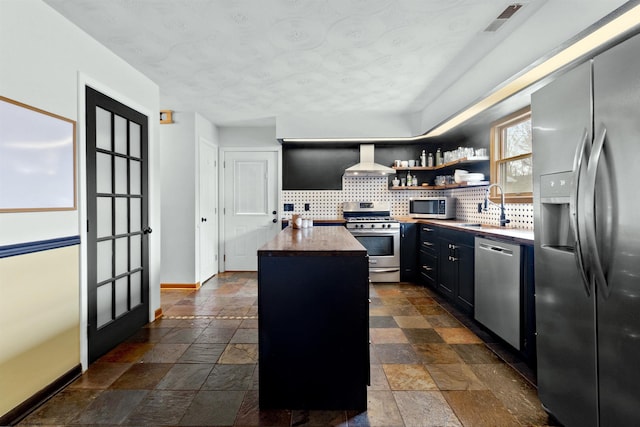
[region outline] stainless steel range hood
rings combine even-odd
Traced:
[[[374,162],[374,144],[360,144],[360,162],[350,167],[345,170],[344,176],[386,176],[397,173],[394,169]]]

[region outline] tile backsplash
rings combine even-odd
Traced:
[[[392,216],[408,215],[409,205],[409,199],[414,198],[438,196],[449,196],[457,198],[456,213],[457,219],[465,221],[499,225],[500,206],[490,204],[487,212],[478,213],[478,203],[483,203],[486,186],[470,187],[458,189],[440,190],[389,190],[387,177],[343,177],[343,190],[333,190],[282,191],[281,196],[282,203],[294,203],[294,211],[284,212],[283,218],[289,219],[294,214],[299,214],[316,219],[331,219],[342,218],[342,203],[346,201],[387,201],[391,203],[391,212]],[[518,228],[533,229],[533,204],[506,204],[506,217],[511,220],[510,227]],[[304,211],[305,203],[309,204],[309,211]]]

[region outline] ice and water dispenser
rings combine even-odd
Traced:
[[[574,189],[574,171],[563,172],[550,174],[540,176],[540,210],[541,220],[539,225],[541,229],[536,229],[536,233],[540,233],[540,239],[541,246],[569,252],[573,252],[575,247],[575,235],[573,231],[571,205],[571,196]]]

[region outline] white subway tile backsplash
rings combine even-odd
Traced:
[[[388,181],[386,177],[343,177],[343,190],[281,191],[282,203],[294,203],[294,212],[285,212],[283,217],[288,219],[294,214],[301,214],[316,219],[334,219],[342,217],[342,203],[346,201],[387,201],[391,203],[391,214],[395,216],[407,215],[409,210],[409,199],[414,198],[440,196],[451,196],[457,199],[456,215],[458,219],[465,221],[499,225],[500,209],[498,205],[490,204],[487,212],[478,213],[478,203],[483,203],[486,186],[444,190],[389,190]],[[511,220],[509,227],[533,229],[533,204],[506,204],[506,217]],[[310,211],[304,210],[305,203],[310,203]]]

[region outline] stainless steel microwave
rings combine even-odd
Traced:
[[[456,217],[456,199],[452,197],[430,197],[432,198],[410,199],[409,204],[409,216],[416,218],[441,219],[452,219]]]

